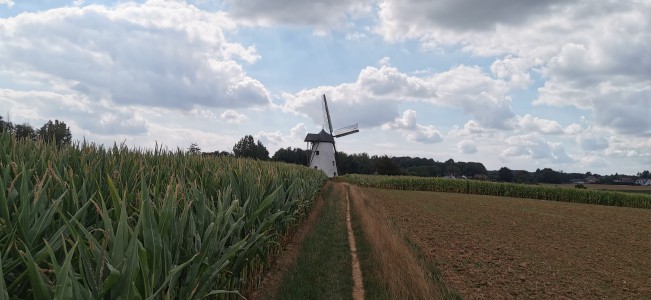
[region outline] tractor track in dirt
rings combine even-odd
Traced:
[[[359,260],[357,254],[357,249],[356,245],[355,236],[352,227],[350,202],[348,185],[346,184],[345,194],[346,204],[346,218],[348,238],[350,248],[350,252],[352,259],[351,268],[352,266],[352,275],[354,283],[352,294],[354,300],[364,300],[364,293],[363,278]]]

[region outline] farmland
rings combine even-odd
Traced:
[[[116,145],[108,148],[87,144],[64,147],[32,141],[18,141],[8,134],[1,134],[0,143],[0,297],[49,299],[56,298],[92,299],[107,298],[176,298],[181,299],[226,297],[237,298],[239,292],[249,287],[259,279],[268,263],[280,250],[279,244],[289,235],[297,222],[307,214],[326,178],[321,172],[299,166],[229,158],[214,158],[169,151],[158,147],[151,150],[135,150]]]
[[[555,201],[498,196],[466,194],[467,186],[455,185],[458,181],[436,181],[436,188],[449,189],[456,192],[415,191],[361,187],[338,182],[337,191],[349,193],[354,221],[359,225],[355,234],[363,246],[357,246],[367,294],[381,299],[424,298],[441,298],[448,299],[507,298],[530,299],[553,298],[621,298],[646,299],[651,297],[651,260],[647,257],[651,250],[651,210],[646,209],[577,203],[562,199],[564,190],[556,189]],[[372,178],[380,178],[379,182],[394,187],[422,187],[417,184],[400,182],[413,179],[405,177],[359,176],[370,184]],[[302,249],[300,255],[314,258],[310,265],[333,265],[320,262],[325,256],[313,249]],[[322,274],[319,278],[303,281],[299,286],[318,286],[321,281],[328,281],[328,274]],[[327,196],[325,201],[331,201],[331,205],[343,199]],[[285,284],[290,285],[298,279],[294,274]],[[351,292],[349,287],[347,291],[338,290],[340,295]],[[341,255],[346,250],[332,248]],[[342,261],[348,267],[351,263]]]
[[[369,206],[386,211],[388,221],[407,239],[416,245],[430,263],[436,265],[447,285],[465,298],[633,298],[648,299],[651,295],[651,261],[648,255],[651,251],[651,210],[501,197],[447,193],[360,188],[358,192]]]

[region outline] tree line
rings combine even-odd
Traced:
[[[474,162],[456,162],[450,159],[445,162],[439,162],[429,158],[398,157],[380,156],[376,155],[370,156],[366,153],[350,154],[343,152],[338,152],[336,157],[339,174],[343,175],[351,173],[362,174],[403,175],[433,177],[450,176],[459,177],[463,176],[470,177],[483,177],[487,176],[487,170],[482,163]],[[261,142],[256,140],[250,135],[246,135],[233,146],[232,153],[223,151],[204,153],[202,155],[213,155],[217,156],[230,155],[261,160],[268,160],[303,165],[309,165],[310,150],[289,147],[279,149],[269,158],[269,152]],[[199,153],[200,149],[194,142],[187,150],[188,153]]]
[[[60,146],[65,145],[69,145],[72,141],[72,136],[69,128],[63,121],[55,120],[54,122],[50,120],[37,129],[33,128],[29,123],[18,124],[14,124],[0,116],[0,132],[9,132],[19,139],[35,140],[39,139],[49,143],[55,143]]]
[[[376,155],[370,156],[366,153],[348,154],[344,152],[338,152],[336,157],[339,174],[364,174],[403,175],[427,177],[439,177],[470,178],[495,181],[531,184],[546,183],[555,184],[584,181],[607,184],[632,184],[631,180],[640,179],[651,179],[651,173],[646,169],[635,176],[619,174],[603,175],[588,173],[566,173],[548,168],[538,169],[534,172],[529,172],[525,170],[513,170],[503,167],[495,171],[488,171],[481,162],[456,162],[451,158],[444,162],[440,162],[430,158],[411,157],[407,156],[397,157],[390,157],[386,155]],[[233,146],[232,151],[201,152],[201,148],[194,142],[186,151],[190,154],[196,154],[222,156],[232,156],[297,164],[307,166],[309,162],[310,150],[289,147],[279,149],[270,157],[270,153],[260,140],[256,141],[251,135],[246,135]],[[50,120],[38,128],[34,128],[28,123],[14,124],[0,116],[0,132],[8,132],[20,139],[35,140],[39,139],[49,143],[53,142],[60,146],[71,144],[72,136],[69,128],[63,121],[55,120]]]
[[[428,177],[441,177],[445,176],[457,178],[468,178],[484,180],[530,184],[546,183],[555,184],[593,180],[594,183],[615,184],[627,184],[621,180],[629,176],[634,179],[645,178],[651,179],[651,174],[647,170],[637,173],[637,177],[617,174],[611,175],[600,175],[589,172],[583,173],[567,173],[549,168],[538,169],[534,172],[523,170],[512,170],[506,167],[491,171],[487,170],[481,162],[456,162],[451,158],[444,162],[436,161],[431,158],[425,158],[404,156],[400,157],[390,157],[386,155],[376,155],[370,156],[366,153],[348,154],[344,152],[338,152],[336,157],[339,174],[343,175],[352,173],[361,174],[402,175]],[[245,157],[262,160],[268,160],[303,165],[307,166],[309,162],[310,150],[289,147],[279,149],[270,157],[267,149],[259,140],[255,141],[251,135],[247,135],[233,146],[232,153],[226,151],[207,153],[203,155],[233,155],[239,157]],[[197,145],[193,144],[187,151],[198,153]]]

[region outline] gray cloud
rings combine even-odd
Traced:
[[[475,142],[467,140],[462,140],[464,141],[459,142],[457,146],[459,150],[460,153],[465,154],[473,154],[478,152],[477,147]]]
[[[587,151],[599,151],[608,148],[609,144],[607,139],[603,136],[592,133],[587,133],[578,137],[577,139],[582,150]]]
[[[565,0],[546,0],[542,1],[530,0],[523,1],[515,0],[502,0],[484,1],[462,0],[426,1],[408,0],[386,0],[380,5],[381,9],[380,13],[386,22],[395,22],[407,29],[417,26],[440,27],[455,30],[471,30],[482,31],[493,30],[497,24],[516,25],[521,24],[533,17],[543,15],[553,11],[558,3],[569,2]]]
[[[354,18],[370,11],[371,7],[368,0],[316,0],[312,1],[294,0],[226,0],[228,9],[232,16],[248,23],[259,25],[282,24],[309,26],[315,26],[319,28],[324,28],[334,26],[343,26],[349,18]]]
[[[149,106],[188,109],[196,105],[208,107],[247,107],[255,105],[268,105],[270,101],[265,87],[258,81],[247,76],[237,60],[252,62],[258,58],[254,48],[248,48],[226,41],[223,31],[234,26],[222,13],[210,13],[197,10],[186,4],[175,2],[148,2],[144,4],[125,3],[109,8],[101,6],[69,7],[34,13],[25,13],[11,19],[0,19],[0,58],[8,69],[26,69],[60,81],[94,99],[107,98],[118,104],[137,104]]]

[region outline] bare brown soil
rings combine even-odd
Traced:
[[[315,204],[308,217],[300,226],[295,234],[285,246],[282,253],[272,264],[271,268],[265,275],[257,289],[245,293],[246,298],[254,300],[257,299],[274,299],[283,281],[285,275],[294,265],[302,247],[303,241],[314,226],[317,220],[319,215],[323,209],[324,201],[320,194],[316,200]],[[332,183],[328,182],[325,188]]]
[[[373,258],[377,263],[377,274],[371,274],[387,285],[392,299],[440,299],[441,297],[432,279],[406,243],[404,239],[395,232],[387,221],[387,215],[382,205],[376,205],[376,201],[365,193],[357,186],[348,186],[349,190],[350,200],[353,205],[353,210],[363,226],[364,237],[371,247]]]
[[[380,206],[386,212],[388,220],[420,248],[429,260],[436,262],[446,282],[464,298],[475,299],[516,298],[520,299],[567,298],[598,299],[604,298],[631,299],[651,299],[651,210],[488,196],[358,188],[366,195],[361,203],[368,211]],[[393,255],[386,261],[400,258]]]

